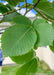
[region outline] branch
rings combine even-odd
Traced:
[[[19,9],[12,11],[5,13],[1,15],[0,16],[2,16],[10,14],[22,9],[23,8],[25,8],[25,6],[20,7]],[[28,5],[27,6],[27,7],[31,5],[30,4]]]
[[[40,1],[41,0],[38,0],[37,3],[36,3],[32,6],[36,7]]]
[[[1,15],[0,16],[8,15],[9,14],[17,11],[18,10],[13,10],[15,11],[12,11],[5,13]]]
[[[38,0],[27,12],[26,11],[24,15],[25,15],[31,10],[35,7],[37,6],[40,1],[41,0]]]
[[[15,11],[12,11],[5,13],[1,15],[0,16],[2,16],[10,14],[16,12],[17,10],[13,10]],[[19,10],[21,9],[17,9]]]
[[[38,0],[37,3],[35,3],[27,12],[26,11],[24,15],[26,15],[30,10],[34,9],[40,13],[44,18],[52,22],[54,22],[54,20],[52,20],[43,14],[39,9],[35,8],[40,1],[41,0]]]
[[[52,20],[43,14],[39,9],[35,8],[34,9],[40,13],[44,18],[52,22],[54,22],[54,20]]]

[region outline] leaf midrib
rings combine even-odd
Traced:
[[[15,42],[12,47],[11,49],[11,51],[14,47],[19,41],[23,39],[23,38],[32,27],[31,27],[27,29],[24,34],[23,33],[19,40],[15,41]]]

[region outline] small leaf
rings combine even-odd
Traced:
[[[41,47],[42,46],[52,45],[54,37],[53,34],[54,36],[52,24],[51,26],[50,24],[46,22],[42,22],[41,21],[41,20],[38,21],[34,21],[33,24],[35,29],[38,34],[38,39],[36,43],[36,45]],[[35,22],[39,22],[40,21],[41,23],[40,24]]]
[[[35,58],[33,60],[28,63],[23,65],[23,66],[19,68],[16,74],[17,75],[36,75],[36,74],[38,67],[38,60],[39,59]]]
[[[20,56],[11,57],[11,59],[15,62],[19,64],[23,64],[27,63],[33,59],[35,55],[35,53],[32,49],[31,51],[24,55]]]
[[[17,16],[12,19],[16,24],[22,24],[27,25],[31,25],[32,23],[30,19],[24,16],[20,15]]]
[[[1,40],[3,53],[5,56],[12,56],[25,55],[23,54],[27,53],[32,49],[33,49],[35,43],[37,39],[37,36],[35,30],[31,27],[33,26],[23,25],[15,25],[11,27],[10,27],[7,29],[5,31],[2,36],[2,42]]]

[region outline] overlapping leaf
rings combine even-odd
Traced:
[[[19,68],[16,74],[17,75],[33,75],[31,74],[35,75],[36,75],[36,74],[38,67],[38,60],[39,59],[35,58],[33,60]]]
[[[14,23],[19,24],[30,25],[32,24],[31,20],[28,18],[24,16],[20,15],[17,16],[12,19]]]
[[[15,62],[19,64],[23,64],[27,63],[33,59],[35,55],[35,53],[32,49],[31,51],[24,55],[20,56],[11,57],[11,59]]]
[[[7,56],[14,56],[23,55],[28,52],[32,49],[33,49],[35,43],[37,39],[37,36],[35,31],[31,26],[25,25],[15,25],[7,29],[6,30],[3,34],[2,37],[2,43],[1,41],[2,45],[3,54]]]
[[[38,39],[36,44],[37,46],[47,46],[47,45],[52,45],[53,42],[54,36],[53,37],[54,33],[53,33],[53,28],[52,25],[50,25],[49,23],[45,22],[42,20],[42,22],[40,24],[39,21],[41,21],[40,18],[39,21],[35,20],[33,24],[35,29],[36,29],[36,31],[39,35],[38,35]],[[38,23],[37,23],[38,22]]]
[[[47,22],[45,19],[35,19],[33,22],[34,27],[35,26],[42,23]]]
[[[41,23],[48,22],[46,20],[42,19],[37,19],[35,20],[34,20],[33,24],[35,29],[35,26]],[[34,46],[35,51],[38,47],[37,44],[39,41],[39,35],[37,31],[36,30],[37,35],[37,39],[38,38]]]
[[[54,9],[51,4],[51,3],[47,1],[48,2],[44,2],[43,1],[39,2],[39,4],[35,7],[37,8],[45,15],[49,18],[54,20]]]

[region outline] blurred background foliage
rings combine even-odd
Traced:
[[[39,67],[37,73],[34,75],[54,75],[54,71],[52,71],[48,65],[43,61],[40,61],[39,63]],[[2,73],[0,75],[8,75],[6,74],[11,75],[15,75],[17,71],[17,69],[21,66],[17,65],[14,65],[16,66],[6,66],[2,68]],[[32,73],[32,75],[33,75],[33,74]]]

